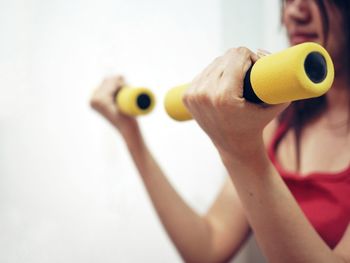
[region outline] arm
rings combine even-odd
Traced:
[[[149,153],[143,154],[137,151],[133,157],[138,168],[146,188],[159,217],[164,227],[183,259],[187,262],[224,262],[233,256],[239,249],[249,232],[249,226],[231,181],[226,182],[221,192],[206,215],[201,216],[187,205],[170,184]]]
[[[339,244],[333,252],[318,235],[301,210],[296,201],[268,158],[263,147],[258,147],[245,155],[248,159],[239,157],[225,153],[221,155],[225,164],[236,187],[247,214],[248,219],[259,243],[264,253],[271,263],[278,262],[294,262],[341,263],[350,262],[349,258],[350,254],[350,233],[349,229]],[[253,165],[249,156],[254,158],[254,163]]]
[[[267,124],[285,108],[288,104],[273,106],[257,105],[249,103],[242,98],[243,90],[243,77],[251,65],[258,57],[244,47],[231,50],[215,62],[210,70],[199,75],[185,95],[185,103],[192,115],[211,139],[218,150],[236,188],[249,222],[265,255],[271,263],[297,263],[302,262],[313,263],[341,263],[350,262],[350,231],[349,229],[335,250],[331,250],[318,235],[302,212],[286,185],[268,158],[263,141],[262,131]]]
[[[92,96],[91,103],[92,107],[104,116],[114,127],[118,129],[124,140],[146,188],[157,213],[166,230],[182,257],[187,262],[223,262],[236,253],[239,248],[247,236],[249,231],[249,227],[241,206],[231,181],[227,181],[218,197],[206,215],[200,215],[190,208],[178,194],[171,185],[150,152],[144,141],[138,125],[135,119],[126,116],[119,113],[113,101],[114,95],[124,82],[119,78],[111,78],[105,80]]]

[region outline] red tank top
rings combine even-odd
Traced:
[[[288,130],[287,124],[280,124],[276,132],[268,149],[268,153],[271,160],[280,174],[306,216],[323,240],[327,243],[330,248],[334,248],[342,237],[350,221],[350,165],[343,171],[335,173],[327,173],[317,172],[311,173],[306,176],[300,176],[300,174],[290,172],[283,169],[277,161],[276,154],[276,150],[279,143]]]

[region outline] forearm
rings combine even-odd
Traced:
[[[222,153],[221,155],[225,165],[235,185],[247,215],[249,222],[264,253],[271,263],[292,263],[305,262],[310,263],[314,262],[321,263],[343,262],[340,258],[336,257],[332,251],[318,235],[315,230],[304,215],[291,193],[270,161],[262,143],[251,151],[244,155]]]
[[[210,262],[211,254],[211,231],[210,224],[201,216],[188,206],[171,185],[148,149],[143,140],[141,135],[133,137],[127,144],[129,150],[146,188],[157,213],[166,230],[179,252],[186,262]]]

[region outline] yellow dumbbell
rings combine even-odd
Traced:
[[[328,53],[321,45],[309,42],[297,45],[286,49],[280,52],[262,57],[248,70],[244,80],[244,89],[243,96],[248,100],[252,102],[259,103],[276,104],[320,96],[327,92],[330,88],[333,82],[334,76],[334,67],[331,59]],[[171,89],[166,95],[164,103],[166,111],[171,118],[181,121],[193,119],[182,101],[183,94],[190,84],[187,84]]]
[[[151,90],[143,87],[128,87],[124,86],[117,94],[116,99],[116,103],[121,111],[122,112],[127,115],[132,116],[144,115],[150,113],[153,109],[155,105],[155,97]]]

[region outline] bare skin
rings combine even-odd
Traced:
[[[218,150],[234,184],[249,222],[264,253],[270,262],[350,262],[350,226],[334,251],[330,249],[310,224],[280,176],[268,158],[263,141],[263,128],[287,105],[282,105],[265,108],[247,103],[242,97],[243,78],[250,64],[254,59],[254,54],[246,48],[238,48],[230,51],[213,63],[210,68],[201,73],[193,82],[185,97],[186,106],[198,123],[211,139]],[[350,153],[347,146],[340,151],[334,147],[334,143],[349,145],[349,132],[345,133],[342,138],[336,137],[334,133],[327,133],[319,127],[327,128],[325,120],[336,122],[341,118],[347,117],[348,105],[344,100],[340,100],[339,105],[329,103],[325,112],[315,121],[305,127],[302,136],[303,155],[302,160],[302,172],[320,169],[324,171],[339,171],[349,165]],[[312,41],[323,43],[324,39],[319,11],[314,1],[287,1],[284,11],[284,21],[293,43]],[[328,34],[327,47],[335,61],[336,67],[342,66],[342,61],[337,56],[338,49],[344,47],[344,43],[341,38],[333,34]],[[338,73],[332,92],[327,95],[327,100],[332,101],[337,92],[348,90],[342,75]],[[331,12],[331,6],[327,3],[327,7],[330,12],[330,28],[341,28],[341,21],[335,11]],[[290,140],[281,145],[278,157],[287,162],[289,156],[285,152],[286,147],[293,145]],[[333,160],[341,155],[338,163],[324,162],[320,168],[321,160]],[[336,110],[341,114],[330,114]],[[334,150],[328,150],[331,145]],[[322,152],[321,158],[317,153]]]
[[[124,83],[120,77],[115,77],[105,80],[91,97],[91,106],[107,119],[122,135],[159,216],[169,235],[183,259],[187,262],[224,262],[233,257],[253,229],[258,242],[269,262],[312,262],[343,263],[350,262],[350,226],[335,249],[331,250],[319,236],[307,220],[278,173],[267,157],[266,148],[276,128],[276,116],[286,108],[286,104],[270,107],[262,107],[248,103],[242,97],[242,81],[248,67],[259,58],[246,48],[231,49],[225,54],[217,59],[195,78],[184,99],[186,105],[194,118],[211,139],[218,150],[228,172],[229,176],[216,200],[205,215],[198,215],[186,204],[169,183],[145,143],[136,120],[121,114],[113,101],[113,97]],[[338,74],[333,87],[327,95],[328,108],[322,115],[303,129],[302,138],[301,173],[306,174],[310,171],[320,170],[327,171],[339,171],[349,165],[350,156],[349,147],[349,132],[340,127],[337,131],[330,130],[329,124],[339,123],[348,116],[348,102],[343,95],[349,90],[345,74]],[[287,0],[284,8],[283,19],[292,45],[306,41],[324,43],[324,38],[319,11],[313,0]],[[338,56],[337,50],[345,50],[345,45],[337,31],[339,31],[341,21],[333,7],[327,4],[330,16],[330,31],[327,48],[330,52],[340,73],[348,71],[342,69],[344,56]],[[294,137],[289,133],[281,143],[278,152],[277,157],[285,168],[294,171],[296,168],[295,161]],[[315,152],[320,153],[323,160],[333,160],[336,154],[340,162],[320,162]],[[329,151],[329,145],[334,144],[344,145],[341,151]],[[321,145],[312,138],[324,141]],[[335,135],[340,131],[342,136]]]
[[[113,99],[116,93],[124,84],[123,78],[117,76],[112,78],[106,79],[94,93],[91,99],[91,106],[105,117],[120,133],[124,139],[156,210],[169,235],[173,241],[183,259],[187,262],[223,262],[230,258],[239,248],[247,236],[249,231],[249,226],[231,181],[227,180],[221,192],[212,206],[209,210],[206,215],[200,215],[194,212],[183,200],[169,183],[166,177],[153,157],[144,141],[137,122],[135,119],[124,115],[118,111]]]

